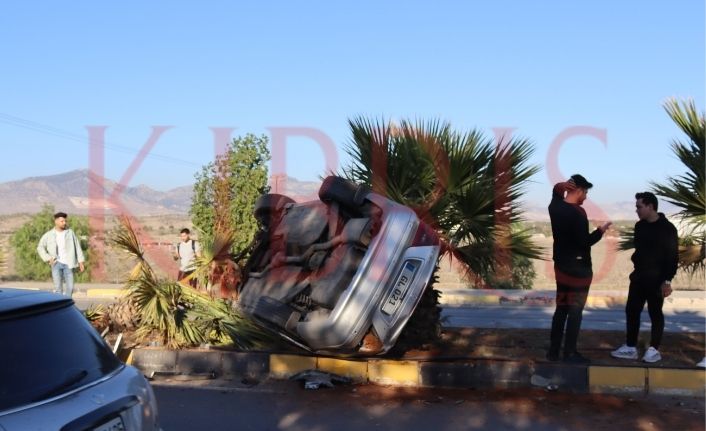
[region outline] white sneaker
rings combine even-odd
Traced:
[[[642,359],[644,362],[653,363],[657,362],[661,360],[661,355],[658,350],[653,347],[649,347],[647,351],[645,353]]]
[[[631,347],[624,344],[618,349],[611,352],[611,356],[616,358],[623,359],[630,359],[634,360],[638,359],[638,353],[636,347]]]
[[[698,367],[706,368],[706,357],[704,357],[704,359],[700,362],[695,365]]]

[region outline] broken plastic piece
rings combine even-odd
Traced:
[[[351,384],[351,379],[349,378],[317,370],[305,370],[289,378],[292,380],[304,381],[304,388],[314,390],[323,387],[333,388],[335,384]]]

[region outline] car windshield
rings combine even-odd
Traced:
[[[82,315],[74,306],[66,306],[59,309],[0,320],[0,412],[10,409],[51,398],[96,380],[117,369],[121,363]]]

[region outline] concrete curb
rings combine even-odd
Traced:
[[[672,394],[705,397],[706,370],[640,367],[588,366],[575,366],[561,363],[488,359],[467,359],[450,361],[371,359],[345,359],[300,355],[257,352],[232,352],[212,350],[171,350],[150,348],[132,350],[127,362],[135,366],[148,376],[155,374],[200,376],[204,375],[286,379],[302,371],[315,369],[351,378],[354,382],[406,387],[491,389],[539,386],[574,393],[623,393]]]

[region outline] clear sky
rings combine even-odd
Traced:
[[[647,189],[649,181],[680,174],[683,169],[669,149],[670,140],[681,135],[661,108],[668,97],[691,98],[704,110],[706,65],[704,1],[515,1],[460,2],[380,1],[333,2],[216,2],[11,2],[0,6],[2,76],[0,80],[0,143],[3,149],[0,182],[90,167],[86,126],[106,125],[106,176],[118,180],[149,136],[152,126],[170,125],[136,173],[129,185],[146,184],[161,190],[191,183],[198,168],[213,159],[213,127],[235,127],[235,135],[249,132],[269,134],[272,127],[301,127],[317,130],[336,144],[339,163],[347,163],[343,148],[349,137],[346,119],[358,115],[392,118],[441,118],[460,130],[479,128],[491,137],[495,128],[515,128],[514,134],[531,139],[537,145],[533,162],[543,167],[528,189],[527,200],[547,204],[552,166],[546,165],[551,143],[569,128],[580,126],[604,130],[606,143],[588,135],[567,138],[558,155],[558,172],[566,176],[579,171],[595,184],[591,197],[597,202],[630,201],[635,191]],[[325,157],[314,140],[299,137],[288,140],[287,174],[302,180],[315,180],[325,171]]]

